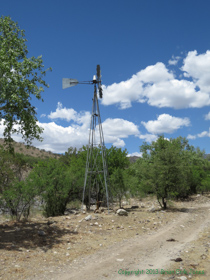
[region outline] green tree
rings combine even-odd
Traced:
[[[121,202],[122,204],[122,199],[125,195],[126,196],[128,190],[127,185],[125,182],[124,175],[125,177],[123,170],[119,168],[117,168],[113,173],[110,178],[110,182],[112,186],[112,193],[113,197],[117,199],[119,203],[120,208],[122,207]]]
[[[67,171],[67,167],[60,161],[56,159],[49,159],[44,161],[40,161],[29,175],[28,179],[34,187],[34,189],[37,189],[37,193],[41,196],[44,201],[44,212],[46,216],[54,216],[63,215],[66,209],[67,203],[69,202],[72,192],[72,180],[71,176],[68,176]]]
[[[18,155],[9,153],[8,151],[3,149],[3,147],[0,147],[0,204],[3,211],[9,211],[10,215],[15,219],[20,220],[21,216],[24,215],[28,217],[33,200],[36,195],[36,191],[27,180],[26,177],[29,169],[24,157],[19,154]]]
[[[150,187],[150,191],[155,193],[160,204],[160,205],[166,209],[167,205],[167,199],[170,198],[176,197],[181,194],[184,195],[186,194],[189,188],[187,178],[189,172],[189,168],[186,162],[183,158],[183,150],[186,148],[187,142],[185,138],[169,139],[171,140],[164,139],[164,136],[159,136],[156,142],[152,142],[149,146],[146,142],[142,145],[141,150],[143,153],[143,157],[147,162],[147,168],[143,171],[147,173],[144,176],[144,182]]]
[[[40,133],[41,135],[42,129],[37,124],[36,112],[35,107],[31,105],[31,99],[33,95],[38,99],[43,101],[41,95],[44,90],[43,87],[49,87],[43,79],[47,71],[43,70],[43,61],[41,56],[28,58],[28,53],[24,31],[19,28],[18,24],[13,21],[10,17],[6,16],[7,17],[2,16],[0,19],[0,121],[2,120],[5,126],[4,135],[5,142],[9,145],[10,149],[12,148],[12,133],[20,133],[27,144],[31,144],[31,142],[34,138],[41,140]]]
[[[122,148],[117,148],[113,146],[109,149],[106,149],[107,162],[108,168],[108,172],[110,176],[111,176],[114,171],[119,168],[123,170],[123,169],[128,168],[130,162],[129,161],[128,156],[127,158],[128,153],[126,149],[124,150],[120,149]]]

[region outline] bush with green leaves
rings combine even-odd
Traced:
[[[66,206],[68,202],[71,191],[71,179],[67,175],[67,167],[63,163],[56,159],[49,159],[44,161],[40,161],[29,175],[28,180],[30,180],[37,192],[42,198],[44,202],[44,214],[49,217],[50,216],[54,216],[63,215],[66,209]]]
[[[156,194],[158,201],[163,208],[167,208],[167,198],[181,198],[186,197],[194,191],[195,192],[201,182],[204,170],[203,165],[204,160],[203,155],[200,150],[196,150],[191,146],[189,146],[188,142],[185,138],[179,137],[175,139],[165,139],[164,136],[159,136],[158,139],[150,144],[145,143],[141,146],[141,150],[143,153],[143,157],[142,161],[145,162],[140,172],[141,176],[140,186],[149,192]]]
[[[122,200],[123,198],[128,196],[128,186],[125,181],[125,177],[126,175],[125,171],[119,168],[118,168],[116,169],[115,169],[110,178],[110,183],[112,188],[112,192],[113,198],[117,200],[119,202],[119,206],[121,209],[122,205]]]
[[[36,194],[35,189],[31,185],[29,181],[28,183],[26,178],[28,170],[29,170],[26,159],[19,154],[12,154],[0,147],[0,205],[2,210],[9,212],[12,217],[19,220],[23,214],[26,218],[29,214],[31,205]]]
[[[8,210],[11,216],[17,220],[21,220],[22,216],[27,219],[30,213],[30,209],[34,201],[36,194],[36,190],[26,181],[20,181],[16,180],[8,185],[6,190],[3,192],[2,197],[2,201],[4,208],[4,210]]]

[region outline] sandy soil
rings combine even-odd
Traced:
[[[210,203],[210,196],[195,196],[190,201],[174,203],[168,211],[157,210],[153,213],[148,210],[154,205],[158,210],[158,206],[154,200],[148,198],[142,201],[132,201],[124,207],[129,211],[128,216],[119,217],[114,212],[98,214],[90,213],[93,219],[89,221],[84,220],[87,214],[70,214],[62,217],[50,218],[34,218],[24,223],[16,223],[2,220],[0,227],[0,279],[38,279],[71,280],[84,279],[99,280],[108,279],[112,280],[141,279],[210,279]],[[140,207],[132,210],[132,205]],[[181,262],[175,262],[178,257]]]

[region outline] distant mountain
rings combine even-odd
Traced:
[[[135,156],[130,156],[132,157],[128,157],[130,162],[130,163],[134,163],[141,157]]]
[[[34,157],[43,158],[59,158],[60,156],[59,154],[53,153],[50,151],[46,151],[43,149],[39,149],[33,146],[31,146],[27,147],[24,143],[15,142],[15,140],[13,144],[14,146],[15,153],[18,153]],[[4,139],[0,138],[0,145],[4,146]]]

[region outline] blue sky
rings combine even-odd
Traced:
[[[44,127],[43,142],[34,141],[34,145],[42,149],[50,150],[54,152],[63,153],[71,146],[78,148],[88,143],[88,131],[92,104],[93,86],[82,85],[62,90],[62,78],[75,78],[81,81],[91,80],[96,72],[96,65],[100,63],[101,69],[104,97],[100,102],[100,108],[105,140],[108,147],[112,145],[127,149],[129,154],[139,154],[139,148],[144,141],[154,141],[158,134],[164,134],[166,138],[174,138],[181,136],[189,139],[189,143],[210,153],[209,139],[210,133],[210,40],[209,32],[210,24],[209,12],[210,8],[210,2],[206,0],[169,0],[95,1],[91,0],[63,1],[22,1],[1,1],[1,15],[10,16],[25,32],[29,56],[43,56],[45,68],[52,67],[52,72],[48,73],[45,79],[50,87],[43,93],[44,103],[33,99],[32,103],[37,109],[37,115],[40,126]],[[15,140],[21,141],[20,136],[15,136]],[[1,135],[4,127],[0,127]]]

